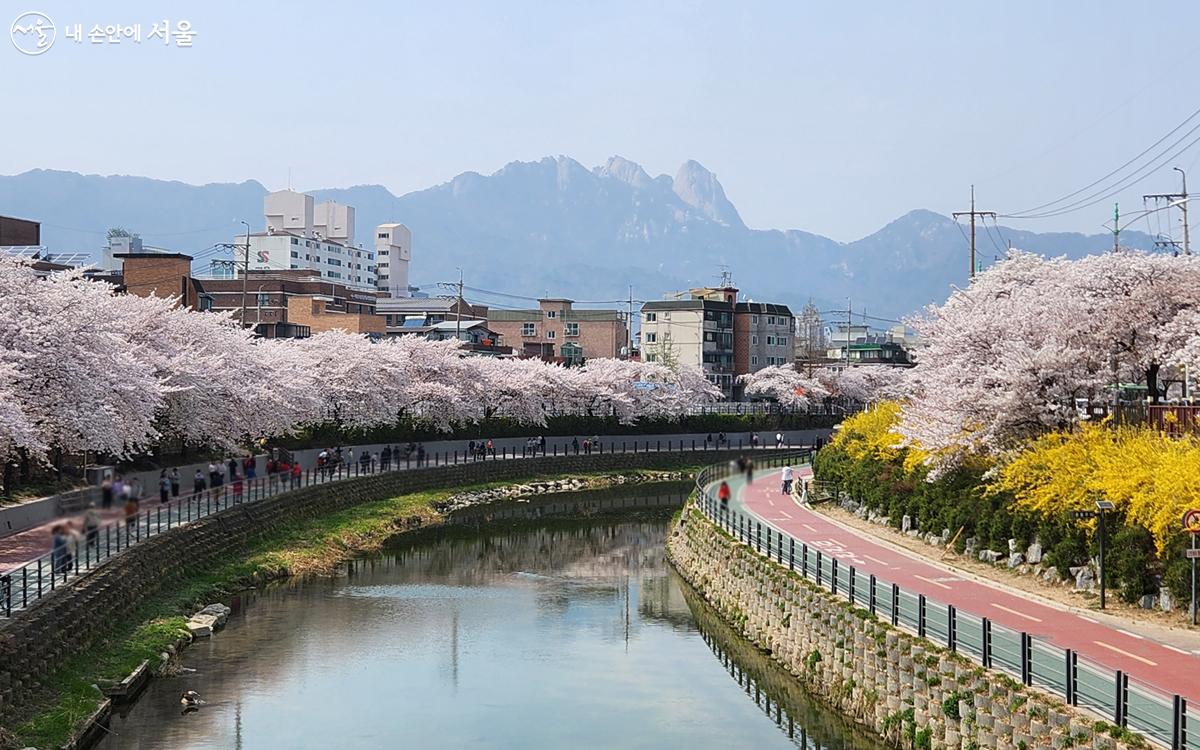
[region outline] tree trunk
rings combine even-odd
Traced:
[[[1160,369],[1160,364],[1156,362],[1152,362],[1146,369],[1146,378],[1148,393],[1152,403],[1156,405],[1160,403],[1160,396],[1158,388],[1158,377]]]

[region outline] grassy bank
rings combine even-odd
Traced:
[[[216,566],[186,571],[181,579],[145,603],[133,616],[113,626],[97,647],[71,660],[43,684],[31,704],[25,705],[19,714],[5,715],[0,723],[12,730],[7,736],[0,729],[0,748],[59,747],[68,741],[76,727],[94,712],[101,695],[95,685],[99,682],[122,680],[145,659],[157,665],[160,654],[177,642],[185,629],[186,616],[208,603],[227,599],[232,593],[281,577],[330,574],[349,557],[376,550],[398,533],[434,526],[445,519],[434,506],[457,494],[498,488],[535,480],[562,479],[566,475],[543,475],[508,481],[454,487],[372,501],[318,518],[299,520],[279,527],[255,541],[250,549],[234,554]],[[609,486],[616,476],[655,478],[665,473],[647,470],[597,473],[573,478],[586,480],[589,489]],[[695,471],[695,466],[674,471]]]

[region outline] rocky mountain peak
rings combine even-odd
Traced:
[[[672,185],[674,193],[685,203],[695,209],[703,216],[718,223],[735,228],[746,228],[737,211],[727,198],[721,185],[714,174],[693,159],[683,164],[677,172]]]

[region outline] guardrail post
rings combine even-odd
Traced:
[[[755,521],[755,539],[757,551],[761,553],[762,549],[762,529],[761,522]]]
[[[926,633],[926,599],[925,595],[921,594],[918,597],[918,635],[921,637],[925,637]]]
[[[837,558],[830,556],[831,566],[831,591],[833,594],[837,594],[838,578],[838,563]]]
[[[899,586],[893,583],[891,590],[891,608],[890,613],[891,623],[894,628],[899,625],[899,605],[900,593]]]
[[[986,668],[991,668],[992,664],[992,625],[990,619],[984,617],[981,621],[982,630],[981,665]]]
[[[1187,747],[1186,726],[1186,699],[1176,693],[1173,698],[1172,750],[1183,750]]]
[[[1032,684],[1032,639],[1029,634],[1023,631],[1020,635],[1021,659],[1021,675],[1023,684],[1028,686]]]
[[[877,607],[876,586],[876,578],[874,574],[870,574],[869,579],[869,602],[868,607],[869,611],[872,615],[876,614]]]
[[[6,574],[0,578],[0,587],[2,587],[6,617],[11,617],[12,609],[12,587],[10,574]]]
[[[801,568],[802,575],[807,579],[809,575],[808,572],[808,548],[806,544],[802,542],[801,547],[801,559],[802,563]]]
[[[1077,706],[1076,685],[1076,652],[1072,649],[1067,649],[1064,651],[1065,659],[1065,670],[1064,674],[1065,694],[1065,699],[1069,706]]]
[[[947,605],[947,647],[952,652],[957,652],[957,631],[956,608],[952,605]]]
[[[795,539],[790,537],[789,538],[789,570],[795,570]]]
[[[849,570],[848,599],[851,604],[855,604],[856,572],[854,567],[850,565]]]
[[[1123,671],[1117,670],[1115,677],[1115,700],[1114,723],[1121,727],[1126,727],[1127,723],[1128,678]]]
[[[818,587],[822,585],[822,554],[819,549],[816,553],[816,569],[815,580]]]

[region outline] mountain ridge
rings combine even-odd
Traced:
[[[512,161],[488,175],[468,170],[435,186],[397,196],[378,183],[308,190],[318,201],[331,199],[356,207],[358,241],[370,245],[375,224],[400,220],[415,234],[411,274],[415,283],[432,284],[455,276],[462,267],[474,286],[522,296],[566,295],[585,300],[625,298],[629,284],[643,300],[689,286],[715,284],[724,265],[732,268],[735,283],[755,299],[783,302],[798,308],[812,297],[821,308],[844,307],[847,296],[876,314],[897,317],[943,298],[967,277],[967,247],[962,228],[950,218],[926,209],[914,209],[860,239],[843,242],[798,228],[756,229],[747,227],[715,174],[693,159],[683,163],[674,175],[651,176],[639,163],[617,155],[592,168],[562,154],[533,161]],[[142,235],[146,244],[195,254],[241,233],[240,219],[262,228],[262,197],[269,191],[256,180],[198,184],[128,175],[87,175],[69,171],[39,169],[0,178],[0,213],[43,221],[43,243],[53,251],[86,251],[98,259],[106,227],[123,226]],[[1110,234],[1040,233],[991,226],[978,230],[979,257],[986,261],[1005,252],[1004,244],[1045,254],[1077,257],[1111,248]],[[1130,231],[1121,235],[1131,247],[1153,247],[1150,237]],[[512,304],[513,298],[495,297],[483,301]]]

